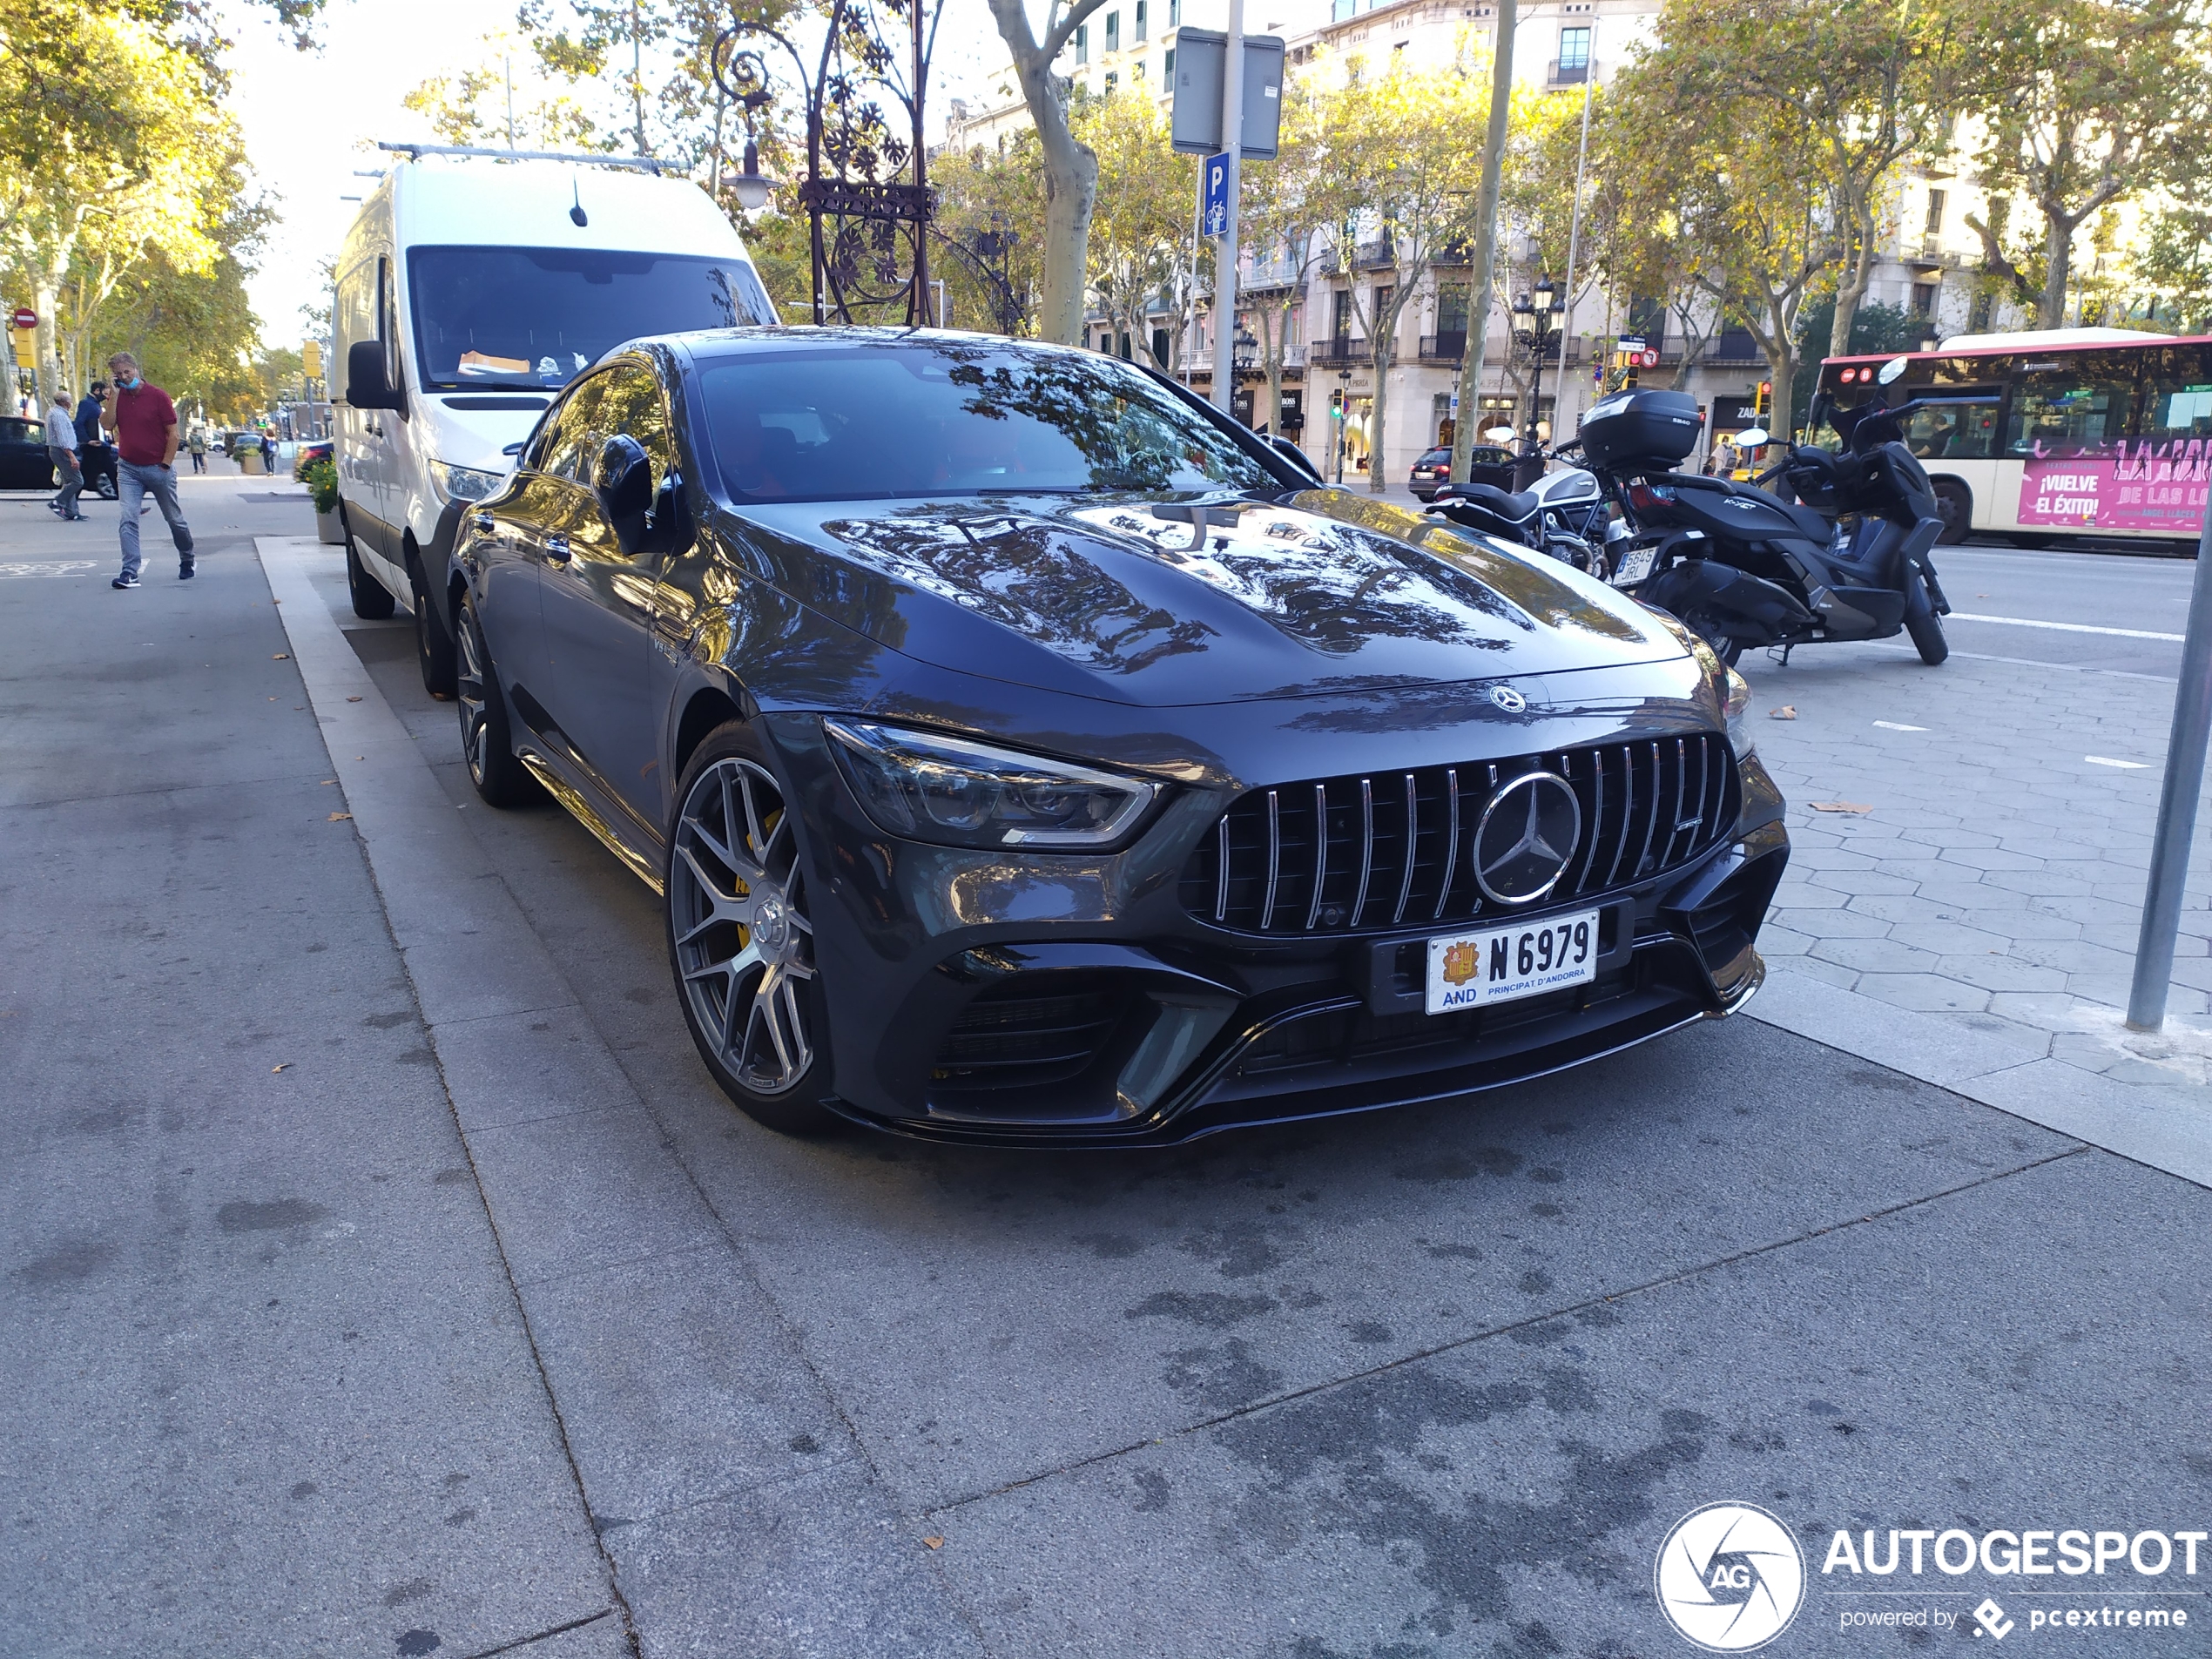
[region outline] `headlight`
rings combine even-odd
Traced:
[[[1751,691],[1747,682],[1734,668],[1725,668],[1724,710],[1728,736],[1734,752],[1739,760],[1748,758],[1755,750],[1755,740],[1750,737],[1746,718]]]
[[[953,846],[1078,850],[1107,846],[1132,827],[1161,791],[1160,784],[910,729],[826,718],[822,722],[862,803],[879,825],[894,833]]]
[[[475,501],[489,496],[505,482],[504,475],[484,470],[457,466],[433,460],[429,465],[434,485],[443,501]]]

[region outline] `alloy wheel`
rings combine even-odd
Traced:
[[[758,763],[725,757],[696,779],[678,814],[667,894],[678,974],[699,1030],[708,1035],[723,1066],[744,1089],[763,1097],[785,1094],[806,1077],[815,1059],[806,986],[815,975],[812,928],[806,914],[792,819],[774,778]]]
[[[485,779],[483,745],[488,711],[483,658],[474,615],[467,615],[459,629],[460,662],[456,682],[456,696],[464,757],[473,781],[481,786]]]

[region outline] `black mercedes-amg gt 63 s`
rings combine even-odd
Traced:
[[[1744,685],[1681,626],[1557,563],[1322,483],[1299,456],[1225,419],[1176,385],[1103,355],[981,336],[872,329],[751,328],[635,341],[569,386],[522,450],[515,475],[467,520],[452,569],[463,750],[478,789],[495,806],[549,791],[663,899],[672,968],[699,1053],[733,1101],[764,1123],[796,1131],[843,1118],[937,1140],[1095,1146],[1173,1142],[1223,1128],[1431,1100],[1542,1075],[1741,1007],[1764,975],[1753,941],[1788,854],[1782,802],[1744,735]]]

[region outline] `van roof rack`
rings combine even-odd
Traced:
[[[509,159],[538,159],[634,169],[661,176],[669,165],[657,158],[612,156],[605,154],[559,152],[398,142],[377,141],[376,149],[415,158],[428,156],[474,157]]]

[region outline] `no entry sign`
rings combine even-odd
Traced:
[[[35,327],[38,320],[37,314],[28,307],[18,307],[13,311],[11,320],[12,326],[18,330],[29,330]]]

